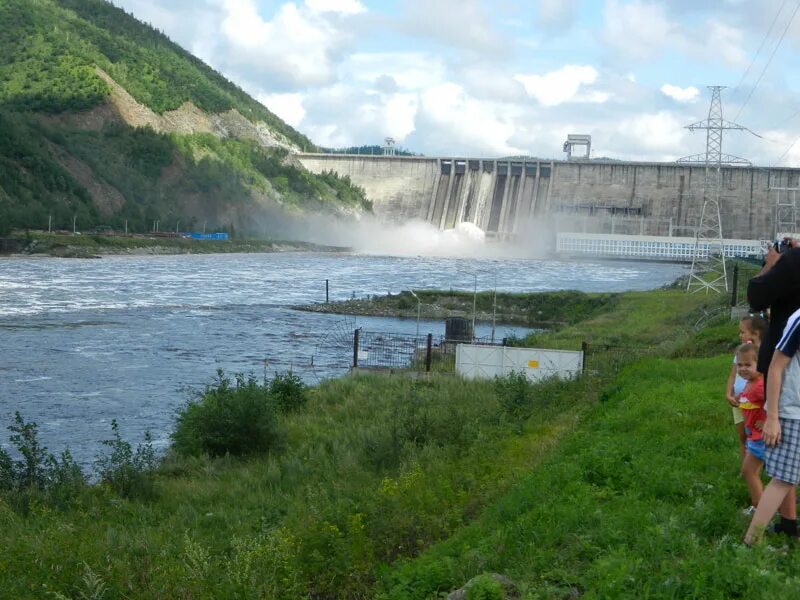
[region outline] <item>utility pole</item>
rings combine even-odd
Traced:
[[[690,131],[706,130],[706,150],[704,155],[700,154],[684,157],[678,160],[679,163],[705,165],[702,210],[695,237],[692,265],[687,291],[709,291],[720,292],[728,290],[724,243],[721,220],[720,205],[722,186],[722,166],[743,165],[751,165],[750,161],[742,158],[722,153],[722,136],[724,130],[745,130],[746,128],[736,123],[724,120],[722,110],[720,92],[726,86],[708,86],[712,93],[712,97],[707,119],[687,126]]]
[[[77,215],[74,215],[73,220],[73,234],[76,234],[76,225]]]

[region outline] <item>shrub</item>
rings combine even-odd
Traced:
[[[495,378],[495,388],[502,411],[515,420],[520,421],[525,419],[530,415],[533,401],[532,386],[523,372],[513,371],[506,376]]]
[[[32,502],[44,504],[58,508],[64,508],[71,504],[86,487],[86,478],[68,450],[63,451],[59,459],[47,452],[47,448],[40,444],[38,438],[38,425],[34,422],[26,422],[17,410],[14,424],[8,427],[12,434],[10,438],[21,458],[15,462],[8,453],[0,448],[0,492],[5,494],[11,506],[18,512],[26,514]]]
[[[268,385],[259,385],[253,376],[246,379],[243,374],[236,374],[234,383],[219,369],[216,381],[207,387],[199,400],[190,402],[179,411],[175,430],[172,436],[174,448],[179,454],[197,456],[205,453],[213,457],[229,454],[239,456],[267,451],[275,447],[280,437],[277,419],[277,405]]]
[[[482,574],[473,579],[471,583],[466,590],[466,600],[502,600],[505,596],[504,589],[501,583],[489,574]]]
[[[276,373],[268,387],[269,393],[272,395],[278,409],[283,413],[293,412],[305,406],[307,400],[306,393],[306,386],[302,381],[300,377],[290,371],[285,373]]]
[[[113,439],[101,441],[112,450],[110,455],[98,458],[96,464],[102,482],[106,484],[119,495],[125,498],[149,499],[155,496],[153,473],[157,466],[158,462],[149,431],[145,433],[145,442],[133,450],[130,443],[121,438],[117,421],[112,419]]]

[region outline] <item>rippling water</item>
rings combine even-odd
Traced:
[[[124,437],[137,442],[149,428],[159,445],[166,445],[176,409],[212,378],[218,367],[228,372],[264,372],[270,374],[292,368],[310,383],[346,372],[351,353],[341,339],[352,334],[353,320],[337,316],[293,311],[290,305],[325,301],[325,279],[330,280],[331,300],[412,289],[473,290],[476,275],[479,289],[493,289],[511,292],[575,289],[585,291],[616,291],[655,288],[685,273],[681,265],[651,263],[384,257],[343,254],[279,253],[273,254],[109,257],[99,260],[73,260],[42,258],[0,258],[0,424],[10,424],[15,410],[39,424],[41,438],[55,453],[68,446],[80,462],[89,464],[98,452],[99,441],[110,437],[110,419],[117,418]],[[416,320],[357,318],[357,324],[367,330],[414,334]],[[441,321],[424,321],[420,332],[444,333]],[[498,337],[513,333],[515,328],[499,327]],[[475,335],[487,335],[485,325]]]

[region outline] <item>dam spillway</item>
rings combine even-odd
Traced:
[[[310,172],[334,171],[364,189],[377,217],[385,222],[402,222],[414,219],[428,222],[441,230],[452,229],[462,222],[475,224],[493,237],[512,237],[525,230],[526,223],[548,223],[548,227],[597,231],[600,222],[613,234],[616,222],[616,233],[646,233],[650,235],[690,235],[697,224],[702,206],[705,167],[693,165],[627,161],[453,158],[319,154],[297,154],[298,159]],[[798,231],[795,201],[800,182],[800,169],[735,166],[722,168],[721,220],[725,237],[746,239],[773,238],[777,232]]]

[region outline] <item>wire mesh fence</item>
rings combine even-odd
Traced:
[[[761,269],[761,265],[753,262],[737,261],[734,265],[731,271],[731,283],[730,287],[731,295],[730,305],[733,307],[748,307],[747,296],[747,286],[750,279],[756,275]]]
[[[418,336],[380,332],[373,332],[356,329],[353,334],[353,350],[352,363],[353,367],[364,369],[401,369],[422,372],[455,372],[456,348],[458,344],[472,342],[472,340],[448,340],[445,336],[429,334]],[[475,338],[474,343],[497,345],[503,345],[488,338]]]

